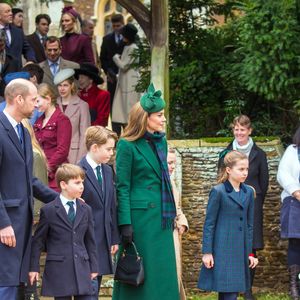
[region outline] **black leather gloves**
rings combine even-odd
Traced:
[[[132,225],[128,224],[130,225],[122,225],[120,226],[121,238],[122,243],[125,249],[129,244],[131,244],[133,240],[133,230]]]

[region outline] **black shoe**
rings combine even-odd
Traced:
[[[251,289],[250,291],[246,291],[244,294],[244,299],[247,300],[256,300],[256,299],[253,295]]]
[[[290,296],[292,300],[299,300],[299,289],[298,280],[298,276],[300,272],[300,266],[298,265],[292,265],[289,267],[290,283]]]

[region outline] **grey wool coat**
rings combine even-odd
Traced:
[[[212,253],[214,260],[214,267],[209,269],[202,265],[198,286],[201,289],[209,291],[226,292],[242,292],[250,289],[249,259],[248,257],[252,250],[253,226],[254,198],[254,192],[252,188],[244,184],[241,184],[240,193],[236,192],[228,180],[226,182],[218,185],[213,188],[209,197],[203,233],[203,237],[202,254]]]

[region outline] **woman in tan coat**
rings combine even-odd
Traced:
[[[73,69],[64,69],[57,73],[54,79],[54,83],[58,88],[59,96],[57,100],[57,103],[63,113],[70,119],[72,126],[72,133],[71,144],[68,157],[68,161],[73,164],[76,164],[86,153],[86,149],[84,141],[84,135],[86,130],[91,124],[89,109],[89,107],[87,103],[79,98],[76,93],[76,87],[74,82],[75,80],[74,76],[75,72]]]
[[[180,300],[186,300],[186,296],[182,280],[182,273],[181,250],[181,238],[182,234],[188,230],[188,222],[181,208],[181,196],[176,186],[174,178],[171,181],[176,208],[176,216],[174,230],[173,234],[174,238],[175,253],[176,259],[176,265],[178,277],[178,283],[180,294]],[[169,172],[170,176],[171,176],[175,169],[176,161],[176,154],[174,149],[170,148],[169,147],[167,159]]]

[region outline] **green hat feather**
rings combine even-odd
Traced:
[[[140,102],[141,105],[144,110],[149,113],[154,113],[163,110],[166,104],[164,100],[161,96],[162,94],[163,93],[159,90],[155,91],[155,89],[153,83],[151,83],[148,88],[146,93],[141,97]]]

